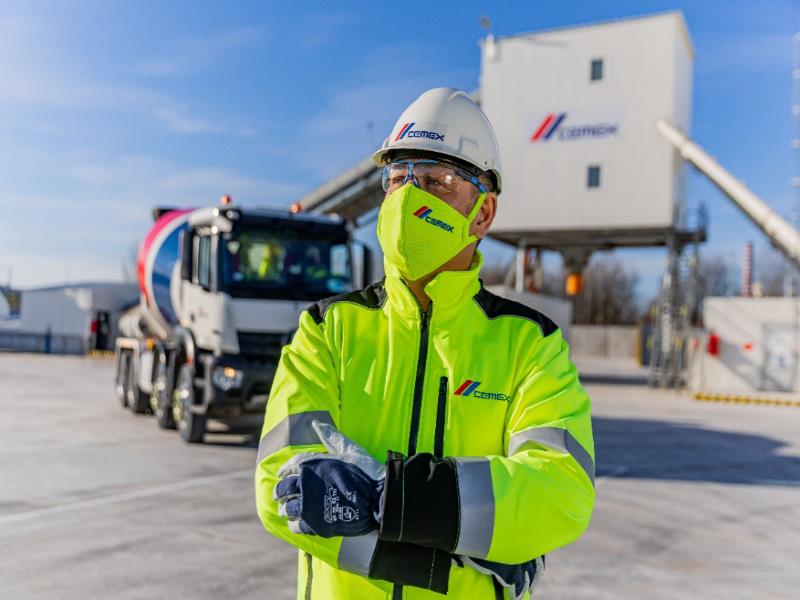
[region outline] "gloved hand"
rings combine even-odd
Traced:
[[[345,436],[330,424],[315,420],[312,425],[328,453],[310,452],[298,454],[284,464],[278,472],[279,480],[273,492],[273,499],[280,503],[279,514],[288,517],[290,530],[296,533],[313,534],[323,537],[362,535],[379,528],[381,519],[380,508],[384,485],[385,467],[354,442]]]
[[[504,564],[465,556],[460,556],[464,563],[479,572],[493,576],[495,580],[499,582],[502,587],[508,589],[511,600],[521,600],[528,591],[532,592],[535,584],[544,572],[545,564],[545,556],[539,557],[527,562],[515,565]]]

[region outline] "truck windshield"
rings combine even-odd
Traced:
[[[349,252],[345,237],[339,231],[328,234],[289,230],[268,230],[252,227],[242,227],[232,239],[222,239],[222,284],[224,291],[235,297],[254,297],[311,301],[349,290],[351,285]]]

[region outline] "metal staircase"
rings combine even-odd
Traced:
[[[686,358],[686,350],[691,334],[693,314],[695,316],[698,300],[698,280],[699,246],[705,235],[707,223],[707,214],[703,206],[699,208],[697,216],[697,225],[691,229],[692,235],[685,243],[676,235],[671,236],[668,246],[667,267],[663,276],[659,297],[653,308],[653,330],[649,382],[652,387],[682,388],[684,384],[684,370]]]

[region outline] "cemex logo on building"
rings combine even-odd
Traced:
[[[453,226],[445,223],[437,219],[429,217],[433,210],[426,206],[423,206],[413,213],[414,216],[442,229],[448,232],[452,233]]]
[[[573,125],[565,124],[568,114],[567,112],[548,114],[530,137],[530,142],[545,142],[554,137],[559,141],[573,141],[587,138],[591,139],[604,138],[617,135],[619,128],[619,124],[607,122],[595,122]]]
[[[416,122],[408,122],[403,125],[394,140],[395,142],[406,138],[427,138],[436,141],[444,141],[446,133],[442,132],[433,131],[433,127],[414,129]]]
[[[476,389],[480,386],[481,382],[467,379],[462,384],[455,392],[455,395],[460,396],[467,396],[472,395],[477,398],[499,400],[504,401],[509,399],[509,396],[501,393],[485,392]]]

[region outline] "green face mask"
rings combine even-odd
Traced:
[[[380,208],[377,227],[377,236],[386,258],[392,264],[409,280],[414,281],[430,273],[454,257],[470,243],[477,241],[477,237],[469,233],[470,226],[484,201],[486,194],[481,193],[467,218],[437,197],[408,183],[387,196]]]

